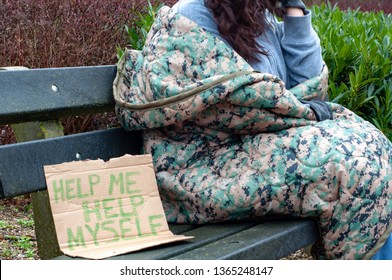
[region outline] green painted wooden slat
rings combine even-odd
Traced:
[[[193,260],[202,259],[279,259],[299,249],[316,242],[319,238],[317,225],[315,221],[311,220],[282,220],[274,222],[265,222],[235,234],[200,247],[176,256],[170,259],[191,259]]]
[[[0,94],[1,98],[0,107],[0,125],[41,120],[51,120],[69,116],[83,115],[101,112],[114,111],[114,102],[112,92],[112,84],[116,74],[116,69],[115,65],[104,66],[74,67],[15,70],[0,71]]]
[[[182,233],[187,236],[195,236],[195,238],[186,241],[168,244],[167,244],[137,252],[112,257],[108,260],[136,260],[159,259],[167,259],[213,242],[231,235],[242,231],[255,225],[255,223],[246,222],[238,223],[221,223],[202,226]],[[64,255],[57,258],[56,259],[68,260],[75,259]]]
[[[57,164],[77,160],[76,153],[80,154],[82,159],[95,159],[99,158],[106,160],[126,154],[140,154],[141,142],[138,132],[126,132],[121,128],[114,128],[103,130],[83,133],[53,138],[0,146],[0,180],[1,184],[0,189],[0,198],[5,198],[46,189],[46,183],[43,168],[44,165]],[[33,135],[38,134],[34,132]]]
[[[188,224],[169,224],[169,227],[172,233],[175,234],[182,234],[186,232],[194,229],[200,226]]]

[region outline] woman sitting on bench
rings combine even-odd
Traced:
[[[321,240],[312,250],[316,258],[324,259],[366,259],[391,258],[391,246],[392,184],[392,143],[375,127],[340,105],[323,101],[326,97],[328,71],[322,60],[319,40],[311,25],[311,14],[300,0],[271,1],[253,0],[181,0],[172,9],[162,8],[149,34],[143,52],[129,50],[119,63],[119,70],[114,87],[117,114],[124,127],[130,130],[144,129],[144,152],[152,154],[160,192],[168,221],[180,223],[206,223],[271,216],[312,217],[319,221]],[[272,13],[282,17],[283,21],[279,22]]]

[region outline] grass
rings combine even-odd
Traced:
[[[1,200],[0,205],[0,259],[4,260],[7,259],[22,259],[26,260],[31,259],[39,259],[38,255],[37,244],[35,236],[33,215],[31,207],[31,202],[29,197],[22,196],[11,199]]]
[[[5,221],[0,221],[0,230],[4,229],[8,229],[13,227],[12,226],[9,222]]]
[[[23,227],[34,227],[34,221],[31,217],[30,219],[17,219],[16,222]]]

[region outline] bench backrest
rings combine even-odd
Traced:
[[[17,123],[31,121],[56,119],[69,116],[82,115],[109,111],[113,110],[114,104],[112,93],[112,85],[116,72],[116,66],[105,66],[72,67],[58,68],[15,70],[4,70],[0,71],[0,94],[1,98],[0,107],[0,125]]]
[[[8,198],[16,196],[46,189],[46,183],[43,168],[44,165],[58,164],[60,163],[86,159],[101,159],[106,160],[126,154],[139,154],[141,146],[137,133],[129,133],[120,128],[115,128],[111,129],[84,133],[68,136],[58,137],[49,139],[37,140],[16,144],[0,146],[0,198]]]

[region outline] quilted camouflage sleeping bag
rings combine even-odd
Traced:
[[[322,98],[326,95],[327,79],[327,68],[318,76],[288,90],[280,79],[269,74],[254,71],[249,64],[223,42],[209,34],[190,20],[175,13],[167,7],[163,6],[149,34],[144,48],[141,52],[129,50],[119,63],[117,76],[114,82],[114,94],[116,101],[116,111],[123,126],[129,130],[144,130],[144,152],[152,154],[160,192],[168,221],[180,223],[202,223],[250,218],[271,215],[284,215],[298,217],[312,217],[318,220],[321,234],[321,248],[319,257],[327,259],[369,259],[383,244],[391,231],[392,194],[392,143],[372,125],[338,104],[328,103],[333,113],[333,119],[318,121],[310,106],[300,101]]]

